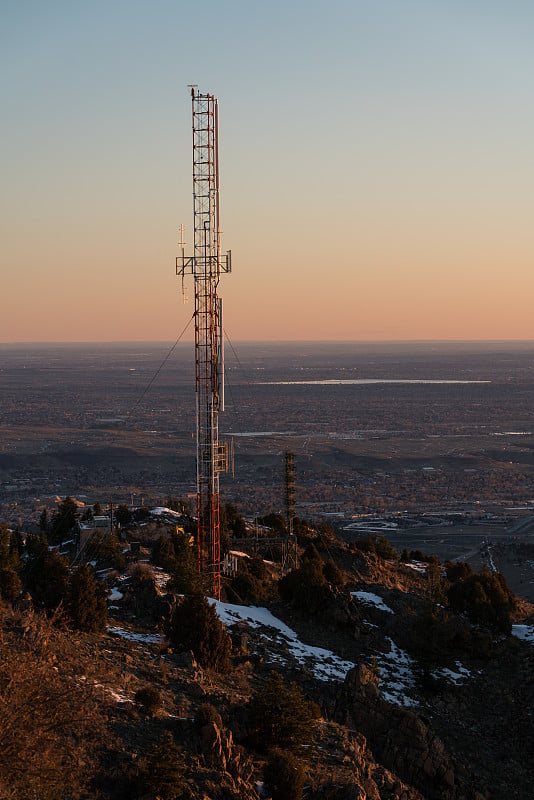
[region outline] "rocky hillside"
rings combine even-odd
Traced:
[[[343,800],[495,800],[532,798],[531,767],[534,756],[534,633],[531,607],[509,596],[491,577],[459,576],[432,562],[404,561],[375,541],[358,547],[310,531],[300,539],[300,566],[280,581],[275,567],[242,553],[237,575],[225,585],[225,602],[209,601],[231,639],[231,647],[214,669],[198,641],[212,635],[210,626],[187,632],[188,620],[170,625],[184,601],[178,583],[185,580],[187,559],[147,542],[119,568],[106,572],[109,589],[107,627],[104,633],[78,631],[60,609],[45,617],[30,596],[4,603],[1,610],[0,667],[0,798],[163,798],[185,797],[194,800],[273,797]],[[226,645],[224,632],[211,639],[211,652]],[[171,571],[159,566],[165,550]],[[154,563],[134,566],[135,558]]]

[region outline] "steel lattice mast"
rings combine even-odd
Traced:
[[[183,231],[181,226],[181,255],[176,260],[176,273],[183,277],[190,273],[194,278],[195,311],[196,434],[197,505],[198,521],[197,536],[199,572],[208,579],[209,587],[215,598],[220,598],[220,573],[221,567],[219,493],[219,474],[228,470],[228,450],[226,444],[219,442],[218,415],[224,408],[224,361],[222,327],[222,301],[218,296],[219,274],[231,271],[231,251],[221,256],[220,247],[221,237],[219,217],[218,100],[212,95],[198,93],[197,88],[192,86],[193,174],[194,245],[193,257],[186,257],[184,252]]]

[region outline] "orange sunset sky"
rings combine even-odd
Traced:
[[[174,268],[179,224],[186,224],[186,241],[192,241],[191,112],[188,83],[219,97],[223,249],[232,249],[233,273],[221,279],[226,331],[235,340],[534,339],[534,250],[534,47],[534,7],[522,2],[353,0],[253,3],[243,1],[197,5],[174,2],[29,0],[2,3],[0,91],[3,113],[1,160],[1,286],[0,342],[63,341],[175,340],[192,314],[192,284],[187,284],[189,301],[185,306]]]

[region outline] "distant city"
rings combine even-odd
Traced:
[[[462,344],[246,343],[227,346],[226,375],[226,410],[220,419],[221,435],[234,440],[234,473],[221,478],[221,500],[235,502],[244,513],[252,516],[283,508],[283,453],[291,449],[296,455],[297,515],[316,519],[326,515],[347,521],[358,515],[432,512],[504,515],[533,504],[534,427],[532,420],[534,393],[534,344]],[[1,346],[1,382],[0,517],[13,524],[28,525],[58,496],[73,495],[90,503],[110,497],[129,504],[160,503],[168,496],[185,497],[195,491],[193,345],[180,343],[162,368],[171,346],[153,344]]]

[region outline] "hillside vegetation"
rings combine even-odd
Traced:
[[[472,800],[532,797],[531,766],[534,755],[534,646],[532,608],[511,593],[503,577],[486,569],[475,574],[467,564],[444,564],[422,553],[397,553],[385,539],[369,537],[348,545],[328,528],[297,521],[298,565],[282,575],[277,552],[261,551],[234,507],[227,508],[223,545],[230,551],[234,534],[240,539],[237,573],[224,579],[221,603],[206,598],[195,568],[195,554],[186,518],[180,530],[164,517],[140,527],[125,515],[120,535],[95,536],[80,557],[68,539],[72,529],[60,519],[44,520],[40,536],[28,536],[0,527],[0,799],[39,800],[102,799],[280,800]],[[280,520],[274,515],[264,521],[266,532],[280,530]],[[66,500],[58,515],[72,512]]]

